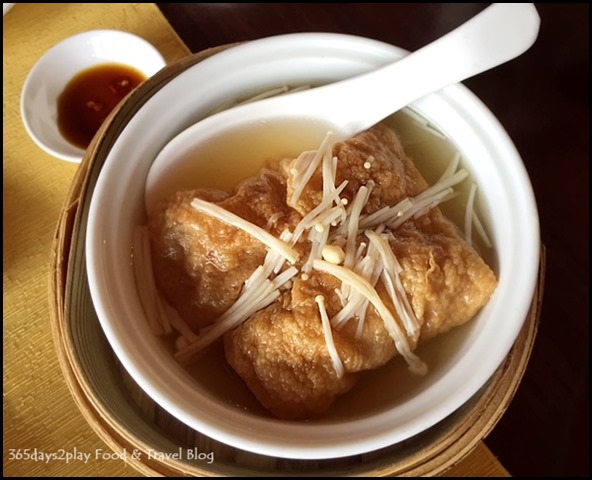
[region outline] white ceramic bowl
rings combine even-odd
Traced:
[[[84,150],[67,141],[60,132],[57,123],[57,100],[67,84],[78,73],[93,66],[106,63],[117,63],[133,67],[148,78],[166,65],[165,60],[155,47],[142,38],[128,32],[113,30],[93,30],[74,35],[65,39],[48,50],[33,67],[24,84],[21,97],[21,113],[24,125],[29,135],[38,146],[51,155],[61,159],[73,162],[80,162],[84,154]]]
[[[191,427],[219,441],[252,452],[286,458],[309,459],[335,458],[367,452],[400,442],[432,426],[459,408],[485,384],[509,352],[527,315],[536,282],[539,258],[539,231],[537,209],[528,176],[511,140],[489,110],[462,85],[455,85],[416,101],[412,106],[454,141],[479,187],[481,206],[486,216],[495,251],[495,269],[500,283],[488,305],[468,324],[442,337],[427,355],[437,360],[428,375],[420,380],[396,385],[400,390],[393,402],[368,412],[361,405],[357,414],[320,421],[302,423],[281,421],[242,410],[222,401],[187,374],[150,331],[137,293],[129,255],[133,226],[145,222],[144,193],[145,179],[153,159],[172,138],[223,103],[286,84],[325,83],[368,71],[405,55],[406,51],[377,41],[344,35],[305,33],[258,40],[226,50],[188,69],[162,88],[135,115],[115,143],[100,174],[90,206],[86,244],[88,277],[94,306],[109,342],[125,367],[142,388],[165,409]]]

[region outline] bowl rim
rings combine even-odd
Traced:
[[[390,430],[384,430],[385,417],[375,417],[369,429],[366,418],[363,429],[359,422],[348,422],[338,426],[333,425],[330,438],[323,438],[323,443],[334,442],[324,446],[318,442],[310,442],[310,425],[289,425],[294,436],[289,444],[277,445],[278,438],[270,438],[260,431],[263,426],[285,427],[286,422],[270,420],[252,419],[239,427],[236,422],[245,418],[236,415],[207,398],[203,398],[211,414],[199,419],[192,418],[186,411],[190,407],[186,400],[191,397],[190,389],[181,389],[176,400],[162,393],[159,387],[166,387],[156,379],[146,377],[147,372],[137,362],[141,353],[132,347],[132,355],[121,342],[121,331],[106,318],[110,300],[96,290],[101,282],[100,263],[102,237],[96,233],[99,224],[92,221],[105,214],[105,199],[93,194],[88,221],[88,233],[86,238],[87,264],[91,293],[100,321],[113,348],[132,376],[146,392],[168,411],[185,423],[215,439],[248,451],[281,457],[318,459],[340,457],[371,451],[403,440],[427,428],[443,418],[442,411],[450,413],[460,406],[458,398],[446,399],[446,406],[436,414],[427,412],[422,426],[404,424],[398,437]],[[466,99],[483,116],[482,120],[496,132],[508,148],[505,153],[522,165],[518,153],[500,124],[484,105],[462,85],[454,85],[440,92],[436,96],[448,96],[450,101]],[[523,312],[522,319],[526,317],[536,282],[539,248],[536,206],[526,171],[518,168],[518,180],[526,189],[527,204],[525,208],[531,216],[530,220],[536,233],[526,240],[530,249],[530,260],[535,257],[537,268],[527,274],[532,276],[532,290],[518,309]],[[117,169],[114,159],[126,149],[121,143],[125,137],[124,130],[110,153],[100,174],[95,192],[100,192]],[[280,36],[285,42],[293,42],[295,35],[307,41],[348,39],[362,44],[370,39],[348,35],[289,34]],[[523,322],[516,326],[513,339],[494,362],[495,366],[488,371],[485,379],[480,378],[472,383],[471,394],[466,396],[465,401],[481,387],[501,362],[511,347]],[[251,53],[262,44],[279,41],[277,36],[248,43]],[[188,78],[201,63],[182,74],[165,87],[169,91],[182,81],[174,81],[181,77]],[[393,54],[405,54],[402,49],[371,40],[368,44],[375,43]],[[348,443],[352,436],[357,436],[362,445]],[[305,447],[301,443],[305,437],[308,441]],[[224,418],[223,425],[217,424],[220,418]],[[230,49],[215,56],[221,55],[235,49]],[[416,405],[409,413],[422,405]]]
[[[43,72],[60,54],[62,50],[71,48],[75,45],[84,46],[85,50],[90,46],[95,53],[94,44],[106,39],[117,38],[130,44],[134,43],[134,48],[142,48],[145,54],[143,58],[149,58],[153,65],[150,69],[144,68],[140,69],[148,78],[166,65],[166,61],[158,49],[147,40],[136,34],[128,31],[104,28],[85,31],[66,37],[45,51],[35,63],[27,75],[21,90],[20,103],[20,112],[23,125],[28,135],[38,147],[50,155],[59,159],[74,163],[81,163],[85,150],[70,143],[62,137],[57,129],[57,134],[63,141],[61,145],[44,141],[31,120],[31,116],[34,109],[31,103],[46,81],[40,79]],[[87,66],[76,67],[74,71],[79,72],[91,66],[109,62],[104,53],[103,56],[90,55],[85,63]],[[63,75],[64,86],[75,74],[67,76]],[[137,68],[131,61],[127,63]],[[59,63],[63,66],[63,60]],[[53,118],[52,123],[56,122]]]

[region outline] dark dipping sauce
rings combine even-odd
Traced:
[[[91,67],[80,72],[72,78],[58,98],[57,107],[57,118],[59,131],[67,141],[81,148],[86,149],[105,119],[127,94],[147,78],[144,74],[132,67],[126,65],[113,63],[106,63]]]

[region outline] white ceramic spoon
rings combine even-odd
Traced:
[[[248,155],[254,145],[245,144],[245,138],[256,136],[257,128],[261,136],[254,142],[268,144],[270,149],[277,148],[268,140],[284,128],[291,132],[306,130],[309,144],[305,142],[298,146],[302,150],[316,148],[329,130],[339,139],[348,138],[372,126],[420,97],[488,70],[512,59],[526,51],[537,38],[540,20],[536,9],[532,3],[517,4],[500,3],[493,4],[465,23],[446,35],[396,62],[369,73],[321,87],[239,106],[205,118],[181,133],[166,145],[155,160],[148,174],[146,186],[146,202],[149,210],[157,198],[176,189],[176,184],[181,185],[186,177],[200,170],[193,168],[200,162],[225,162],[228,158],[229,146],[238,150],[241,156]],[[217,170],[223,173],[228,164]],[[225,158],[215,158],[217,153]],[[313,131],[318,132],[316,136],[309,133]]]

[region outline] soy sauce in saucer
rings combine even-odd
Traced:
[[[58,98],[57,107],[57,118],[59,131],[69,142],[85,150],[106,118],[125,96],[146,79],[146,76],[134,68],[127,65],[112,63],[106,63],[93,66],[80,72],[72,78]]]

